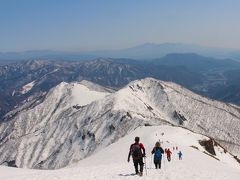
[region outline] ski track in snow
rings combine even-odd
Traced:
[[[198,144],[198,139],[207,138],[203,136],[178,127],[162,126],[155,126],[153,127],[141,127],[135,130],[123,138],[119,139],[116,143],[112,144],[101,151],[69,167],[58,170],[40,170],[16,169],[5,167],[0,167],[0,179],[3,180],[78,180],[91,180],[95,179],[100,180],[113,179],[117,179],[121,180],[126,179],[137,179],[139,178],[149,180],[157,180],[161,179],[166,180],[236,180],[240,178],[240,165],[232,161],[231,157],[227,153],[225,156],[225,162],[219,161],[203,153],[204,149]],[[132,160],[127,164],[127,157],[130,144],[133,143],[134,136],[140,136],[140,140],[145,146],[147,154],[147,175],[144,167],[144,176],[140,177],[136,175],[133,175],[134,171]],[[151,161],[151,155],[150,153],[155,143],[159,138],[162,143],[162,147],[164,148],[176,146],[183,152],[183,160],[178,160],[177,155],[177,150],[173,151],[172,162],[167,162],[165,155],[162,161],[162,169],[158,170],[154,169],[154,165]],[[190,147],[191,144],[199,148],[199,150]],[[219,153],[218,148],[214,149]]]

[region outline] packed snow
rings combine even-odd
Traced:
[[[69,167],[58,170],[37,170],[21,169],[5,167],[0,167],[0,180],[43,180],[47,179],[56,180],[90,180],[94,179],[98,180],[115,179],[133,179],[140,178],[136,175],[134,175],[134,169],[132,161],[127,162],[127,158],[130,145],[133,141],[135,136],[139,136],[146,149],[146,169],[144,168],[144,174],[142,179],[157,180],[161,179],[168,180],[237,180],[240,176],[240,167],[230,154],[222,152],[221,147],[214,147],[218,155],[216,157],[220,159],[219,161],[205,153],[204,154],[205,149],[199,145],[198,140],[207,139],[207,137],[192,132],[181,127],[163,126],[154,126],[150,127],[140,127],[106,148],[85,159],[78,162]],[[160,140],[162,148],[170,148],[173,153],[171,162],[167,162],[165,155],[163,157],[162,164],[162,168],[156,170],[152,161],[151,151],[154,146],[155,142]],[[183,153],[183,159],[178,161],[177,150],[172,149],[177,146]]]

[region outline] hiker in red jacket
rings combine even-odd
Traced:
[[[143,174],[143,165],[144,165],[143,161],[143,157],[145,157],[145,149],[142,143],[139,143],[140,139],[139,137],[135,137],[135,143],[131,144],[129,153],[128,158],[128,162],[130,161],[130,157],[132,154],[132,157],[135,169],[136,174],[139,174],[141,177]],[[140,173],[138,170],[138,163],[140,166]]]
[[[172,153],[169,148],[166,150],[167,158],[167,159],[170,163],[171,159],[171,155]]]

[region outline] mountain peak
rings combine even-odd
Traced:
[[[73,82],[69,83],[63,82],[51,90],[53,96],[60,97],[61,101],[65,100],[67,104],[65,107],[70,107],[74,105],[84,106],[91,103],[92,102],[104,97],[105,96],[114,91],[112,90],[98,85],[86,80],[83,80],[79,82]]]

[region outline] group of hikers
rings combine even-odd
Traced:
[[[140,140],[140,138],[139,137],[135,137],[135,143],[131,144],[130,149],[128,156],[128,163],[130,160],[131,155],[132,157],[135,169],[135,173],[142,177],[143,174],[143,169],[144,165],[143,158],[146,157],[145,149],[143,144],[139,142]],[[157,142],[156,142],[155,146],[152,151],[152,155],[154,155],[154,160],[155,168],[157,169],[161,169],[161,166],[162,154],[166,153],[165,154],[167,155],[167,159],[170,163],[172,153],[170,149],[168,148],[167,147],[164,151],[163,148],[161,146],[159,141]],[[176,149],[178,152],[178,156],[179,160],[182,160],[182,152],[180,151],[178,151],[178,147],[173,147],[173,151],[174,150]],[[139,173],[138,166],[140,166],[140,171]]]

